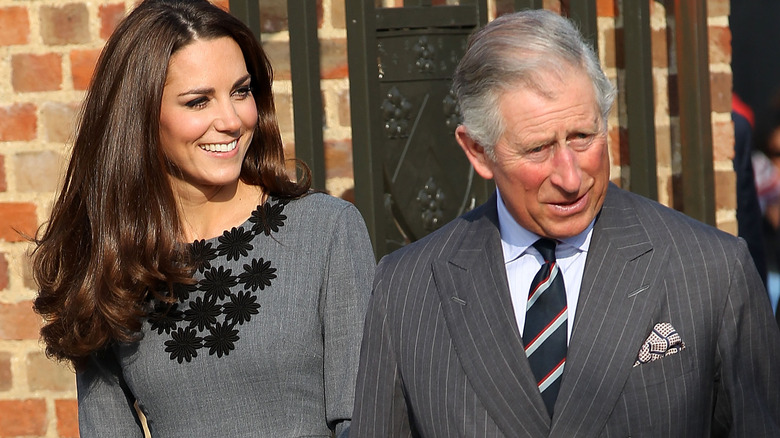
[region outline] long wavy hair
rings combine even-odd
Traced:
[[[114,342],[132,342],[138,340],[143,317],[147,314],[145,302],[151,296],[172,302],[173,283],[192,282],[189,255],[181,241],[183,235],[174,195],[166,175],[170,170],[160,146],[159,133],[161,102],[170,56],[194,41],[230,37],[240,46],[249,72],[259,119],[239,176],[245,183],[261,187],[270,195],[285,198],[302,197],[310,187],[310,176],[305,166],[299,183],[288,178],[283,150],[272,94],[272,68],[263,50],[249,28],[238,19],[204,0],[145,0],[122,21],[107,42],[101,54],[81,111],[68,170],[48,221],[37,234],[32,255],[33,274],[40,290],[33,307],[46,320],[41,332],[49,357],[72,362],[76,369],[82,368],[90,354]]]

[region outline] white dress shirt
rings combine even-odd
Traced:
[[[525,229],[515,221],[504,204],[499,191],[497,189],[497,206],[500,232],[504,259],[511,297],[518,328],[522,337],[523,333],[528,295],[533,278],[544,262],[542,256],[532,245],[541,237]],[[584,231],[577,235],[558,242],[556,249],[556,259],[563,276],[567,299],[568,321],[567,340],[571,336],[582,278],[587,254],[592,234],[594,219]]]

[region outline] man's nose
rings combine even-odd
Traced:
[[[576,153],[564,144],[554,151],[552,163],[553,168],[551,173],[550,180],[555,186],[568,193],[575,193],[579,191],[581,183],[581,171],[577,160]]]

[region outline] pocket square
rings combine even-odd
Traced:
[[[641,347],[636,360],[633,366],[635,367],[676,353],[686,348],[686,347],[676,329],[669,323],[656,323],[650,334]]]

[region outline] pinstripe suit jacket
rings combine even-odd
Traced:
[[[610,185],[603,208],[596,221],[586,265],[563,379],[553,419],[549,418],[528,364],[513,313],[500,244],[495,198],[422,240],[384,257],[378,268],[364,333],[351,437],[638,437],[703,437],[707,436],[780,437],[780,334],[769,307],[767,296],[743,241],[658,204]],[[668,322],[676,328],[687,348],[680,352],[633,368],[639,350],[655,323]]]

